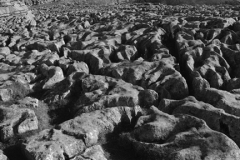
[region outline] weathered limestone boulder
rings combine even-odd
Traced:
[[[2,96],[7,98],[6,99],[5,101],[9,101],[9,99],[11,103],[11,100],[18,100],[25,97],[27,95],[32,92],[29,84],[23,83],[17,81],[11,80],[6,80],[8,81],[4,81],[1,85],[0,90],[5,92],[1,92],[5,95]]]
[[[208,28],[222,28],[220,29],[226,28],[232,25],[236,22],[233,18],[224,18],[218,17],[220,18],[213,18],[210,20],[209,21],[207,25]]]
[[[231,78],[229,74],[230,70],[230,67],[228,63],[223,57],[223,55],[221,55],[221,51],[219,47],[214,45],[205,47],[195,47],[194,49],[190,49],[190,46],[186,45],[184,46],[189,49],[180,49],[180,53],[181,53],[180,57],[182,65],[184,66],[187,73],[190,79],[191,78],[192,79],[196,73],[197,72],[205,79],[209,82],[211,87],[218,88],[222,88],[226,82],[230,80]],[[180,41],[181,40],[178,41],[179,45],[183,45]]]
[[[102,49],[94,49],[76,50],[72,50],[72,51],[69,56],[71,58],[74,60],[78,61],[82,61],[86,63],[89,67],[90,72],[94,74],[98,73],[100,68],[101,69],[104,65],[104,64],[108,64],[112,62],[109,59],[110,53],[108,49],[104,48]]]
[[[8,139],[13,137],[16,134],[21,134],[30,131],[38,129],[38,120],[33,110],[22,108],[18,108],[18,106],[17,105],[14,105],[6,107],[2,106],[0,108],[1,115],[0,132],[1,140],[4,141]]]
[[[231,45],[223,44],[221,45],[221,49],[223,53],[223,55],[224,57],[231,67],[233,74],[235,77],[239,78],[240,76],[239,68],[240,68],[239,64],[240,60],[239,47],[236,43],[236,45]]]
[[[139,55],[138,54],[136,47],[133,45],[121,45],[116,52],[111,54],[110,57],[111,61],[114,62],[119,62],[125,60],[133,61],[133,60],[137,59]]]
[[[75,157],[75,158],[72,159],[75,160],[86,160],[90,159],[95,160],[107,160],[107,157],[106,159],[105,154],[101,146],[100,145],[97,145],[87,148],[83,154]]]
[[[7,64],[13,65],[17,65],[21,64],[21,60],[20,62],[21,59],[22,58],[13,54],[9,54],[11,55],[7,55],[3,61],[4,62]]]
[[[161,53],[162,51],[162,49],[166,49],[166,46],[163,45],[161,36],[165,35],[166,32],[161,28],[155,29],[150,28],[146,29],[144,26],[144,28],[140,28],[135,30],[133,29],[131,30],[134,30],[133,35],[133,36],[130,35],[127,40],[126,43],[128,44],[135,45],[138,51],[138,54],[144,58],[146,59],[150,59],[155,53]]]
[[[107,160],[105,157],[104,152],[101,146],[99,145],[95,145],[88,148],[86,148],[86,147],[83,140],[74,138],[74,137],[64,134],[59,130],[52,129],[48,129],[43,131],[36,136],[35,136],[28,140],[27,144],[23,145],[24,151],[25,154],[28,160],[46,159],[50,158],[54,160],[66,160],[66,158],[70,158],[74,160],[86,160],[90,158],[94,160]]]
[[[84,62],[74,62],[74,63],[69,65],[67,71],[67,75],[69,75],[74,72],[83,72],[87,74],[89,74],[89,70],[88,65]]]
[[[107,108],[119,106],[126,106],[133,107],[137,105],[141,105],[142,102],[144,97],[140,97],[143,96],[142,92],[144,92],[144,88],[134,85],[133,85],[122,80],[109,77],[105,76],[95,75],[89,75],[81,80],[80,82],[81,86],[79,88],[82,92],[74,106],[74,113],[79,114]]]
[[[17,40],[18,41],[23,38],[22,37],[21,35],[13,35],[10,39],[10,44],[9,42],[8,47],[12,47],[17,44]]]
[[[220,41],[225,44],[230,45],[236,45],[234,44],[239,43],[239,35],[238,35],[233,31],[222,30],[221,36],[223,37],[219,38]]]
[[[17,73],[16,73],[11,76],[10,75],[10,79],[16,82],[17,82],[28,85],[29,83],[33,82],[36,78],[37,77],[35,73],[31,72],[23,72],[25,71]]]
[[[83,24],[83,26],[85,29],[90,27],[91,26],[89,22],[90,21],[85,21]]]
[[[4,101],[2,102],[9,101],[11,98],[12,100],[12,96],[13,92],[11,89],[7,88],[2,88],[4,89],[0,89],[0,101]]]
[[[169,54],[169,50],[167,48],[163,48],[161,49],[160,49],[159,53],[154,53],[150,59],[151,62],[156,61],[158,61],[164,58],[168,58],[172,56]]]
[[[49,66],[55,65],[56,63],[59,59],[59,57],[57,53],[53,52],[51,52],[51,51],[47,49],[42,51],[41,52],[37,50],[33,50],[24,54],[24,55],[21,59],[21,60],[23,64],[27,64],[40,65],[45,64]]]
[[[52,52],[56,52],[59,56],[60,54],[61,48],[64,44],[65,45],[64,39],[63,41],[61,38],[61,40],[54,43],[50,43],[48,46],[48,50],[49,48]]]
[[[90,113],[85,113],[63,123],[59,125],[59,130],[55,129],[47,129],[32,137],[23,145],[23,149],[26,156],[29,160],[45,159],[62,160],[69,159],[80,160],[78,159],[84,160],[90,158],[96,160],[106,160],[101,146],[97,145],[101,139],[105,137],[105,136],[114,132],[115,128],[124,125],[128,126],[132,124],[135,118],[137,118],[141,113],[141,108],[138,106],[134,107],[117,107],[101,110],[103,111],[98,110]]]
[[[210,128],[216,131],[222,132],[230,138],[234,140],[239,146],[240,142],[240,138],[239,133],[238,135],[240,128],[237,126],[239,126],[240,118],[237,116],[232,115],[225,112],[224,110],[216,108],[209,104],[204,102],[198,101],[193,97],[188,97],[186,98],[181,100],[177,100],[163,99],[160,103],[158,107],[160,110],[166,113],[171,114],[186,114],[191,115],[204,120]]]
[[[190,35],[191,39],[187,38],[184,36],[185,32],[180,32],[178,33],[177,33],[176,37],[177,41],[177,45],[179,52],[180,56],[179,54],[180,60],[181,58],[186,53],[184,52],[190,51],[198,47],[202,48],[205,47],[204,41],[203,43],[202,41],[198,39],[199,40],[194,40],[193,37],[194,39],[193,35]]]
[[[64,79],[64,75],[62,69],[59,67],[52,66],[48,68],[48,77],[46,79],[44,84],[42,88],[45,89],[50,89],[57,83],[63,80]]]
[[[146,89],[140,93],[141,101],[142,101],[141,104],[142,107],[147,107],[147,108],[153,105],[157,106],[159,102],[159,96],[157,92],[151,89]]]
[[[31,108],[38,108],[39,102],[39,100],[35,98],[30,97],[26,97],[20,100],[18,100],[18,104],[21,106]]]
[[[7,73],[2,73],[0,78],[0,82],[1,84],[8,80],[9,80],[9,79],[11,75],[10,75]]]
[[[197,99],[210,104],[217,108],[222,109],[227,113],[237,116],[239,116],[240,115],[239,108],[240,97],[239,92],[234,92],[238,90],[239,89],[233,90],[230,92],[218,89],[212,88],[211,88],[209,84],[206,80],[199,76],[200,77],[195,77],[192,84],[194,92],[194,95]]]
[[[132,124],[134,119],[141,115],[142,109],[138,106],[134,106],[136,107],[116,107],[93,111],[94,112],[84,113],[78,116],[71,120],[69,120],[61,124],[60,123],[60,128],[65,134],[81,138],[85,143],[87,147],[89,147],[96,144],[102,140],[103,142],[107,135],[112,133],[117,126],[121,126],[121,125],[126,127],[131,125]]]
[[[56,63],[59,59],[59,55],[57,53],[53,52],[51,52],[51,53],[43,55],[42,58],[37,62],[41,64],[44,63],[48,65],[48,66],[52,66],[56,64]]]
[[[204,92],[200,93],[205,95],[204,96],[205,98],[200,99],[205,102],[213,105],[214,107],[222,109],[226,112],[233,115],[239,116],[240,114],[239,110],[240,96],[239,94],[236,94],[221,90],[220,90],[213,88],[207,88]]]
[[[6,56],[10,54],[11,52],[9,48],[10,47],[0,47],[0,55]]]
[[[139,118],[136,125],[134,130],[129,133],[125,133],[121,135],[121,143],[123,143],[127,146],[133,147],[135,152],[139,157],[147,159],[165,159],[169,160],[192,159],[225,159],[223,160],[232,159],[238,159],[240,155],[239,149],[235,142],[222,133],[211,130],[206,124],[203,120],[187,115],[170,115],[166,113],[160,112],[157,108],[153,107],[151,109],[152,111],[150,115],[143,116]]]
[[[67,77],[66,77],[61,81],[60,82],[55,84],[48,92],[44,94],[43,99],[43,101],[49,104],[57,104],[61,106],[66,104],[70,101],[72,97],[76,97],[76,95],[79,95],[81,91],[79,87],[79,82],[88,75],[83,72],[75,72],[73,73]]]
[[[1,62],[0,63],[0,67],[1,69],[0,70],[3,72],[10,72],[15,70],[16,68],[16,66],[11,65]]]
[[[133,62],[128,62],[130,61],[125,62],[115,63],[108,65],[101,69],[101,74],[109,76],[116,78],[120,78],[132,84],[142,86],[142,87],[154,90],[159,94],[160,94],[160,98],[169,97],[176,99],[180,99],[186,97],[188,94],[188,87],[186,81],[183,76],[178,72],[178,66],[175,62],[175,60],[172,56],[168,58],[164,58],[158,61],[151,62],[145,61],[141,61],[137,60]]]
[[[42,64],[38,67],[39,73],[43,76],[48,77],[49,76],[48,72],[49,68],[46,64]]]
[[[61,70],[62,69],[64,73],[66,73],[68,68],[71,63],[72,65],[72,61],[71,60],[64,57],[61,57],[58,62],[59,66],[60,68],[61,66]]]
[[[121,36],[108,36],[104,37],[104,40],[94,41],[95,40],[91,41],[89,42],[91,43],[83,44],[82,48],[83,46],[83,49],[90,49],[103,48],[107,49],[111,52],[114,49],[118,49],[118,45],[120,45],[122,41]]]
[[[82,139],[77,139],[71,136],[62,133],[62,131],[53,129],[46,129],[48,130],[44,130],[35,136],[30,139],[29,140],[24,146],[24,152],[26,156],[29,160],[47,159],[58,160],[65,160],[65,158],[72,158],[79,154],[81,154],[85,149],[86,148],[84,143]]]

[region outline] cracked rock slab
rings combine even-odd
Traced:
[[[133,147],[135,152],[142,158],[147,159],[156,159],[177,160],[184,159],[187,157],[190,159],[224,159],[222,160],[232,159],[236,160],[239,159],[240,155],[239,149],[235,142],[222,133],[211,130],[203,120],[187,115],[170,115],[166,113],[161,112],[156,108],[152,106],[152,114],[145,116],[140,117],[133,131],[129,133],[125,133],[121,135],[121,143],[123,143],[127,146]]]
[[[12,137],[17,134],[21,134],[30,131],[39,129],[38,128],[38,120],[34,112],[35,111],[33,111],[29,109],[19,108],[15,105],[11,105],[13,106],[5,107],[1,106],[0,108],[1,120],[0,118],[1,123],[0,124],[0,132],[1,140],[4,141]]]
[[[95,111],[90,113],[85,113],[71,120],[69,120],[59,125],[58,129],[47,129],[42,131],[38,134],[29,138],[27,142],[23,145],[23,149],[26,156],[29,160],[40,160],[44,159],[61,160],[71,159],[82,160],[87,159],[102,160],[106,160],[102,150],[101,146],[97,145],[100,141],[101,137],[112,133],[115,129],[123,124],[127,126],[133,124],[134,119],[138,117],[141,112],[141,108],[138,106],[132,108],[128,107],[116,107],[108,109],[100,110]]]
[[[162,60],[152,62],[144,61],[136,61],[132,62],[126,61],[128,62],[112,63],[111,65],[107,65],[101,69],[101,74],[116,78],[120,78],[127,82],[131,83],[135,85],[138,85],[144,88],[155,90],[159,94],[161,95],[161,98],[167,97],[174,99],[180,99],[186,97],[188,94],[188,86],[185,79],[177,70],[178,66],[175,62],[175,58],[171,57],[165,58],[160,59]]]
[[[89,75],[81,80],[81,87],[82,93],[78,99],[74,106],[74,111],[76,111],[76,114],[79,114],[96,110],[113,107],[120,106],[126,106],[133,107],[140,104],[141,100],[140,96],[139,96],[142,91],[143,93],[144,89],[143,88],[139,86],[133,85],[122,80],[110,77],[97,75]]]
[[[177,100],[163,99],[160,103],[158,108],[162,111],[169,114],[187,114],[204,120],[210,128],[216,131],[221,132],[225,134],[230,138],[233,139],[239,146],[240,140],[239,134],[240,128],[238,127],[240,122],[240,118],[231,114],[226,113],[223,109],[216,108],[213,106],[207,103],[202,102],[197,100],[193,97],[188,97],[186,98],[181,100]]]
[[[44,159],[45,160],[49,159],[54,160],[64,160],[67,158],[72,158],[79,154],[83,152],[85,148],[85,146],[84,142],[80,139],[75,139],[74,137],[63,134],[60,130],[50,129],[46,129],[48,130],[44,130],[37,135],[33,137],[23,146],[26,157],[30,160],[40,160]]]
[[[101,110],[97,110],[89,113],[84,113],[79,116],[78,116],[71,120],[69,120],[61,124],[60,123],[60,128],[63,132],[64,133],[76,137],[84,139],[85,144],[89,147],[90,146],[96,144],[102,139],[104,139],[106,135],[112,133],[116,127],[117,127],[122,124],[124,124],[127,126],[131,125],[132,121],[140,115],[142,110],[139,106],[135,106],[137,107],[115,107]]]

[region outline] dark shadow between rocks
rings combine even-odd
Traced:
[[[220,120],[219,119],[220,131],[220,132],[224,133],[226,135],[231,138],[229,131],[229,129],[227,125],[223,122]]]
[[[123,117],[121,121],[123,121],[123,123],[115,128],[113,132],[105,137],[107,139],[103,140],[107,142],[104,143],[102,139],[101,141],[105,144],[102,144],[103,150],[104,148],[105,155],[108,160],[139,160],[139,158],[134,152],[133,148],[130,146],[126,148],[125,146],[119,145],[121,144],[119,141],[119,134],[121,133],[128,132],[132,131],[137,122],[138,118],[141,116],[140,114],[133,118],[131,122],[126,122],[130,120],[126,117]]]
[[[12,145],[9,147],[8,147],[4,150],[3,150],[5,155],[7,156],[9,160],[22,160],[26,159],[26,158],[22,152],[21,149],[21,144],[16,144],[18,145]]]

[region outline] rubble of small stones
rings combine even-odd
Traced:
[[[227,160],[240,160],[240,154],[240,26],[239,11],[240,5],[168,5],[157,3],[132,3],[109,5],[87,5],[69,1],[25,8],[34,15],[27,14],[21,15],[11,10],[12,15],[3,16],[0,9],[0,86],[0,159],[7,160],[118,160],[154,160],[158,159],[171,160],[210,160],[214,159]],[[8,5],[17,4],[24,2],[8,1]],[[38,2],[23,1],[31,6]]]

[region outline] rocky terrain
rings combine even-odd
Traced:
[[[52,2],[56,2],[60,0],[20,0],[23,2],[27,5],[29,6],[30,4],[30,6],[34,5],[47,4]]]
[[[57,3],[28,7],[21,2],[9,1],[1,1],[0,18],[0,160],[142,160],[240,160],[240,26],[239,11],[240,5],[174,5],[144,3],[105,5],[81,5],[77,2],[71,3]]]

